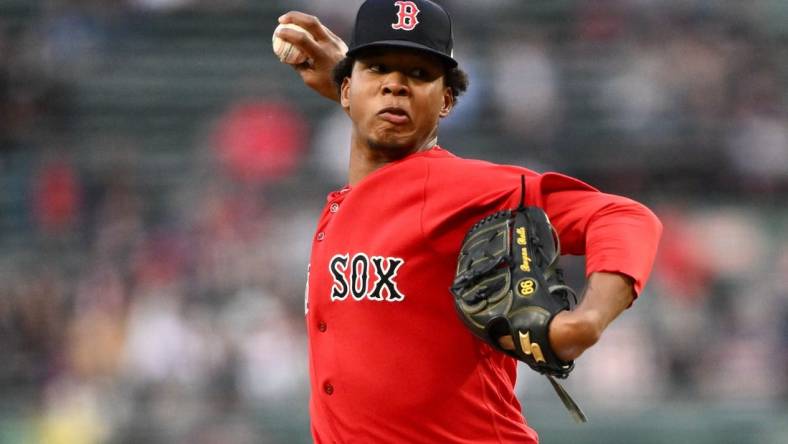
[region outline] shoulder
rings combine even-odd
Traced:
[[[460,185],[464,188],[474,187],[478,190],[491,186],[498,189],[503,183],[516,188],[519,187],[521,176],[526,176],[529,181],[536,179],[541,175],[536,172],[520,166],[500,164],[478,159],[471,159],[460,157],[440,148],[434,148],[421,159],[428,170],[430,184],[437,185],[448,185],[453,184]]]
[[[515,165],[500,164],[482,160],[462,158],[440,148],[435,148],[422,157],[427,173],[427,190],[434,191],[447,188],[453,189],[458,199],[468,194],[491,193],[498,194],[516,191],[518,196],[523,176],[526,180],[527,202],[542,206],[544,195],[564,191],[582,191],[599,192],[596,188],[574,177],[558,172],[550,172],[540,173],[524,167]]]

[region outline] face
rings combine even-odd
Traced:
[[[354,143],[358,143],[391,156],[404,155],[419,149],[436,137],[439,119],[448,115],[453,105],[451,89],[445,85],[443,64],[435,57],[420,51],[389,49],[358,57],[352,71],[352,76],[345,79],[341,89],[341,103],[353,122],[353,133]]]

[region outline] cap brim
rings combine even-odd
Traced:
[[[383,41],[379,41],[363,45],[353,48],[347,52],[347,56],[354,56],[364,50],[374,48],[406,48],[419,50],[436,56],[448,64],[449,67],[453,68],[458,66],[458,62],[454,58],[421,44],[402,40],[387,40]]]

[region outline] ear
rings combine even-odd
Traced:
[[[340,88],[340,104],[347,114],[349,110],[350,106],[350,101],[349,96],[350,92],[351,78],[349,77],[345,77]]]
[[[453,108],[454,104],[454,97],[452,93],[452,89],[449,87],[445,87],[443,94],[443,101],[439,116],[442,118],[444,118],[448,116]]]

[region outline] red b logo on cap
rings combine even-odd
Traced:
[[[409,31],[414,29],[419,22],[417,16],[420,11],[414,2],[410,1],[398,1],[394,3],[399,9],[397,15],[397,22],[391,25],[394,30],[404,30]]]

